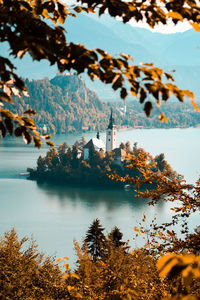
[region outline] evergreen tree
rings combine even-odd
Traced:
[[[78,147],[79,145],[80,150],[84,150],[83,149],[86,143],[85,137],[83,135],[78,143]]]
[[[133,152],[132,151],[130,141],[127,141],[125,144],[125,150],[129,153]],[[122,149],[124,149],[123,147]]]
[[[88,252],[91,254],[93,261],[95,261],[99,258],[101,258],[104,256],[105,250],[105,237],[104,232],[103,234],[104,229],[101,225],[99,219],[97,219],[99,218],[95,219],[89,228],[86,234],[85,242],[86,242],[88,248]]]
[[[125,251],[128,247],[124,246],[126,245],[126,243],[122,241],[123,234],[122,234],[120,230],[116,225],[112,230],[108,236],[108,238],[115,247],[117,248],[121,247],[124,248]]]
[[[39,156],[39,158],[37,160],[37,171],[42,173],[46,171],[47,169],[45,157]]]
[[[122,141],[119,146],[120,149],[125,149],[126,146],[125,145]]]
[[[71,163],[72,167],[73,168],[77,168],[79,166],[78,151],[78,145],[75,143],[72,147],[72,156],[73,158]]]

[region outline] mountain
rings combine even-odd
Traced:
[[[179,87],[190,89],[200,95],[200,87],[199,83],[200,73],[200,34],[192,29],[182,33],[168,34],[154,33],[147,29],[134,27],[128,24],[124,24],[120,21],[112,18],[105,14],[99,18],[96,14],[80,14],[75,18],[68,18],[64,26],[67,32],[67,41],[71,41],[84,44],[89,48],[94,48],[99,47],[104,49],[113,55],[117,56],[119,52],[129,54],[134,58],[134,62],[138,63],[142,61],[147,62],[152,62],[168,71],[176,69],[175,78]],[[14,63],[18,67],[18,71],[21,76],[31,79],[38,79],[47,76],[53,78],[56,74],[56,66],[50,67],[48,63],[43,61],[39,62],[32,62],[30,56],[26,55],[23,59],[23,63],[18,59],[14,59]],[[116,100],[120,98],[118,94],[112,91],[111,86],[103,84],[97,81],[94,83],[83,73],[83,77],[88,87],[96,92],[102,100],[110,100],[114,98]],[[1,55],[8,55],[9,51],[7,44],[0,44]]]
[[[79,132],[105,130],[108,126],[111,108],[113,108],[113,113],[117,126],[127,128],[127,127],[144,128],[160,128],[183,127],[198,126],[200,123],[200,117],[199,113],[194,111],[192,105],[176,103],[168,103],[161,108],[169,119],[169,123],[160,123],[158,116],[158,111],[154,108],[150,118],[146,118],[142,106],[135,101],[127,102],[126,108],[121,101],[116,102],[106,103],[102,102],[94,92],[88,89],[82,77],[71,73],[67,73],[63,75],[60,74],[51,79],[45,78],[38,80],[25,80],[29,93],[30,97],[14,98],[15,106],[10,105],[8,108],[15,113],[22,113],[29,108],[35,109],[38,113],[35,118],[36,123],[41,131],[46,127],[49,133],[62,133]]]
[[[64,75],[57,75],[52,79],[46,78],[39,80],[31,80],[26,79],[26,83],[30,97],[15,98],[14,100],[16,104],[13,108],[12,104],[8,108],[13,111],[21,113],[25,110],[29,108],[35,109],[38,113],[34,120],[41,130],[46,125],[48,132],[59,133],[88,131],[89,130],[95,131],[100,130],[105,130],[108,123],[110,112],[110,107],[106,104],[102,102],[94,92],[87,88],[84,82],[80,76],[69,73]]]

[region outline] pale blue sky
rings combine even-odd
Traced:
[[[129,24],[135,27],[141,27],[146,28],[154,32],[159,32],[167,34],[172,33],[178,32],[182,32],[192,28],[192,27],[187,21],[181,22],[179,22],[176,26],[171,22],[168,23],[168,25],[158,25],[153,29],[146,24],[141,22],[137,22],[133,20]]]

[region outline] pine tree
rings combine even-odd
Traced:
[[[108,236],[108,238],[111,242],[116,248],[120,248],[120,247],[124,248],[124,250],[128,249],[130,247],[127,247],[125,242],[122,241],[123,234],[122,234],[120,230],[116,225],[112,230]]]
[[[104,230],[100,223],[100,221],[97,217],[97,219],[95,219],[89,228],[86,234],[85,242],[86,242],[88,248],[88,252],[91,254],[93,261],[95,261],[99,258],[101,258],[104,256],[105,250],[105,237],[103,232]]]

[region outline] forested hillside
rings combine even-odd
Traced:
[[[91,130],[104,130],[108,122],[107,120],[109,116],[110,111],[109,107],[100,100],[95,93],[87,88],[81,77],[71,74],[66,75],[59,75],[50,80],[46,78],[39,80],[35,80],[29,81],[27,78],[26,83],[30,97],[15,98],[17,104],[15,108],[19,113],[29,108],[35,109],[38,113],[36,117],[36,121],[41,130],[46,125],[48,131],[53,133],[76,132]]]
[[[59,74],[52,79],[46,78],[39,80],[31,80],[26,79],[26,83],[30,97],[15,98],[16,107],[10,105],[10,109],[15,109],[14,112],[22,113],[26,109],[31,108],[37,110],[36,121],[41,131],[45,126],[48,132],[53,133],[66,133],[105,130],[107,127],[111,109],[112,106],[117,128],[124,127],[162,128],[185,127],[198,126],[200,123],[200,113],[196,112],[190,103],[182,103],[170,102],[162,106],[161,109],[166,115],[168,119],[168,123],[161,123],[158,117],[159,113],[157,109],[153,110],[151,117],[146,118],[142,106],[135,100],[126,102],[126,113],[124,113],[125,107],[123,101],[114,101],[118,99],[114,97],[112,103],[105,103],[101,101],[95,93],[86,87],[85,83],[80,76],[72,74],[61,75]]]

